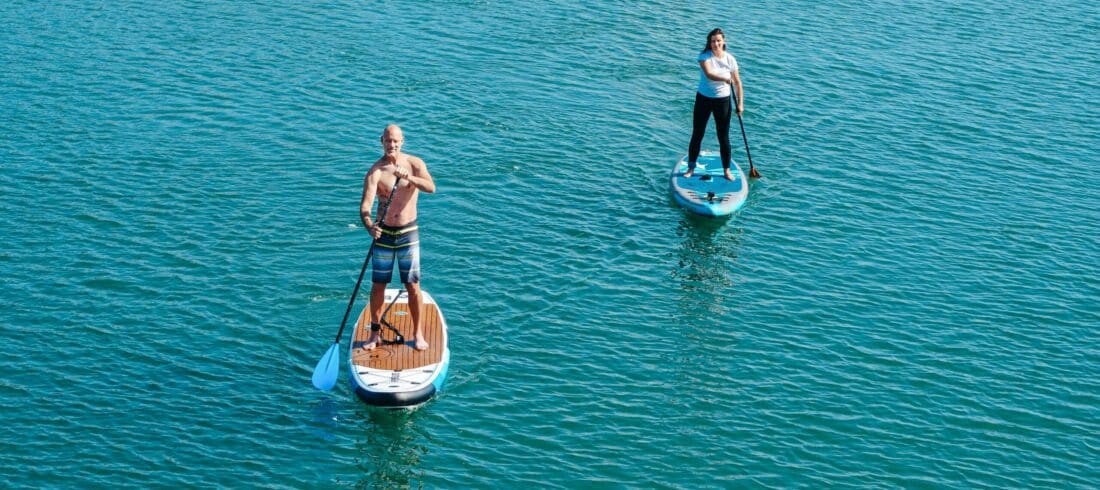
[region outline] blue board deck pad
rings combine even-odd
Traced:
[[[674,165],[670,174],[670,192],[674,200],[685,209],[701,215],[714,217],[727,216],[741,208],[744,204],[748,194],[748,185],[744,174],[736,162],[731,162],[731,169],[734,179],[730,180],[725,178],[720,156],[713,152],[704,152],[699,155],[693,176],[689,178],[683,176],[689,167],[685,156]]]

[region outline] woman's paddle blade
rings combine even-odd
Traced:
[[[327,391],[331,389],[336,383],[339,372],[339,343],[333,343],[316,365],[312,377],[312,383],[318,389]]]

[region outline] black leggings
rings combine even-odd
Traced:
[[[732,113],[731,108],[731,102],[729,97],[711,98],[698,93],[696,95],[693,113],[693,131],[690,141],[688,159],[690,169],[694,169],[695,163],[698,157],[709,117],[713,113],[716,124],[717,135],[720,146],[721,161],[724,169],[730,169],[731,151],[729,139],[729,130]]]

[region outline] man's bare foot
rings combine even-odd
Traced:
[[[372,350],[376,348],[380,344],[382,340],[379,332],[371,332],[371,333],[366,343],[363,345],[362,349],[367,350]]]
[[[730,169],[725,169],[724,171],[724,175],[727,180],[731,181],[735,180],[734,176],[732,174]]]
[[[426,350],[430,347],[423,335],[415,335],[415,350],[422,351]]]

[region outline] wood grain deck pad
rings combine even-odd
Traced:
[[[412,319],[406,303],[395,303],[385,317],[386,321],[397,329],[405,337],[406,343],[398,345],[383,344],[369,351],[362,348],[369,336],[369,316],[368,309],[364,308],[356,324],[353,339],[352,364],[374,369],[397,370],[408,370],[441,362],[445,345],[438,307],[434,304],[423,304],[421,310],[421,324],[430,348],[424,351],[417,351],[413,346],[413,332]],[[385,340],[394,340],[394,333],[383,325],[382,334]]]

